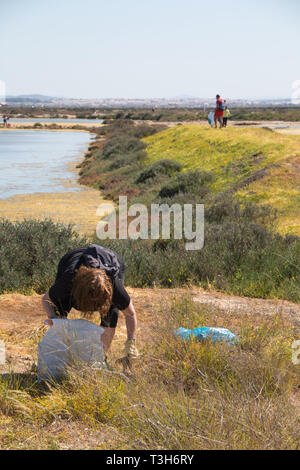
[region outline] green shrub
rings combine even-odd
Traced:
[[[49,220],[40,221],[36,220],[25,220],[22,222],[13,223],[7,220],[0,220],[0,293],[19,291],[25,292],[30,290],[34,290],[39,293],[46,291],[54,281],[59,260],[67,251],[74,248],[87,243],[86,239],[82,238],[73,230],[71,226],[65,226],[61,224],[56,224]]]
[[[146,148],[146,144],[140,141],[139,139],[125,135],[119,136],[114,136],[107,141],[104,145],[100,155],[104,159],[109,159],[117,157],[115,156],[123,155],[127,153],[130,153],[144,150]]]
[[[161,188],[159,192],[159,196],[163,198],[166,197],[171,197],[179,193],[193,193],[203,197],[209,192],[209,188],[205,185],[213,181],[213,174],[209,172],[201,172],[197,171],[191,171],[178,174],[174,179]]]
[[[214,173],[197,171],[180,171],[181,167],[175,160],[159,160],[145,167],[143,162],[144,146],[134,134],[137,128],[142,133],[148,132],[147,127],[137,126],[130,120],[119,119],[107,127],[107,139],[102,150],[98,148],[90,149],[93,156],[87,160],[82,176],[99,175],[95,184],[110,199],[117,201],[119,194],[127,194],[132,202],[145,203],[150,210],[151,203],[175,204],[190,204],[205,203],[205,236],[204,247],[200,250],[189,252],[185,250],[185,240],[172,240],[172,226],[170,240],[114,240],[96,242],[108,246],[118,252],[124,259],[127,266],[126,282],[133,287],[142,287],[158,285],[172,287],[194,284],[204,287],[210,287],[230,293],[255,297],[278,297],[294,301],[300,300],[300,272],[299,268],[300,250],[300,238],[295,236],[283,237],[274,233],[276,211],[267,206],[259,206],[249,203],[242,205],[235,198],[231,187],[226,191],[210,191],[210,187],[214,180]]]
[[[132,152],[121,155],[113,159],[111,164],[109,166],[109,170],[113,170],[126,166],[134,164],[141,161],[145,158],[145,152],[141,151],[134,151],[136,152]]]
[[[169,287],[178,287],[191,284],[205,287],[212,286],[216,289],[225,291],[233,294],[264,298],[273,297],[283,298],[296,302],[300,300],[300,272],[299,268],[300,250],[300,237],[281,236],[273,233],[255,220],[251,221],[242,217],[243,211],[239,207],[236,220],[229,219],[221,223],[205,223],[205,242],[202,250],[190,251],[185,250],[184,240],[109,240],[95,241],[118,252],[124,260],[127,267],[126,272],[126,283],[133,287],[144,287],[158,285]]]
[[[239,202],[232,198],[231,194],[224,192],[226,193],[220,193],[214,198],[213,202],[206,206],[205,217],[207,222],[220,224],[227,220],[246,220],[260,223],[265,226],[269,227],[273,226],[277,213],[271,206],[260,205],[260,206],[248,203],[242,208]]]
[[[147,137],[165,129],[166,129],[166,126],[158,125],[150,125],[142,123],[143,124],[136,125],[130,130],[130,134],[137,138],[141,139]]]
[[[143,183],[151,178],[155,178],[158,174],[162,174],[172,176],[177,172],[181,171],[182,165],[178,162],[171,160],[163,159],[155,162],[148,167],[140,173],[139,177],[137,178],[136,183]]]

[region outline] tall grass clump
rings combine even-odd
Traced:
[[[58,422],[61,429],[84,426],[86,439],[99,431],[111,435],[110,446],[114,449],[179,450],[190,449],[299,449],[299,442],[297,418],[297,389],[300,377],[296,366],[291,362],[292,342],[298,337],[290,318],[273,315],[266,318],[259,313],[238,314],[198,304],[189,296],[176,295],[170,300],[161,301],[159,306],[151,310],[151,326],[138,342],[141,356],[135,363],[133,375],[127,376],[115,367],[112,371],[99,371],[84,367],[70,370],[68,376],[60,383],[49,385],[44,389],[34,382],[34,375],[29,375],[22,383],[11,376],[0,379],[0,414],[11,424],[18,426],[18,436],[25,430],[32,440],[19,444],[23,448],[38,448],[38,435],[51,430]],[[210,342],[183,341],[172,333],[180,326],[191,328],[202,326],[216,326],[228,328],[237,335],[238,341],[235,345]],[[97,448],[107,448],[107,444],[97,441]],[[64,443],[66,438],[62,435],[56,437]]]
[[[163,305],[155,315],[152,340],[145,348],[145,361],[139,373],[134,393],[133,407],[122,417],[122,422],[131,437],[134,448],[153,449],[259,449],[300,448],[297,436],[297,420],[291,396],[297,391],[299,375],[291,361],[291,345],[296,333],[289,321],[278,318],[265,320],[256,315],[239,318],[213,308],[198,306],[188,297],[177,298],[169,305]],[[210,342],[186,342],[174,336],[173,332],[179,325],[191,328],[198,326],[221,326],[229,328],[238,335],[238,344],[234,346]]]

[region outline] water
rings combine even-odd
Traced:
[[[81,190],[81,189],[66,185],[66,180],[76,183],[77,174],[70,169],[70,164],[83,155],[88,146],[91,137],[89,133],[81,132],[61,132],[21,130],[7,131],[0,131],[0,198],[4,198],[19,194],[42,192],[55,192]]]
[[[282,128],[296,128],[300,127],[300,123],[298,126],[298,124],[294,125],[289,125],[281,124],[279,125],[272,125],[269,127]]]
[[[91,124],[96,123],[103,123],[103,119],[83,119],[69,118],[71,119],[63,118],[14,118],[10,118],[8,122],[15,123],[13,122],[34,123],[38,122],[43,123],[43,122],[58,123],[72,123],[74,124],[87,123]],[[3,121],[2,119],[1,122]]]

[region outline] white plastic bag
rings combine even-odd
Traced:
[[[53,319],[53,325],[49,329],[38,346],[38,370],[37,375],[38,381],[49,380],[53,379],[58,380],[65,374],[68,367],[84,363],[95,368],[100,368],[104,366],[105,362],[105,356],[101,339],[103,328],[83,319],[69,320],[65,319]]]

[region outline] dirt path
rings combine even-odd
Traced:
[[[138,289],[128,288],[138,313],[139,323],[138,337],[141,343],[145,342],[151,333],[152,321],[152,312],[157,310],[162,303],[170,301],[175,296],[190,295],[195,302],[205,305],[213,306],[230,314],[234,313],[243,314],[275,315],[279,314],[288,318],[300,329],[300,305],[285,301],[257,299],[232,296],[212,291],[205,291],[201,289]],[[41,295],[27,296],[17,294],[0,295],[0,338],[6,343],[6,354],[7,362],[5,366],[0,366],[0,372],[7,372],[11,370],[18,373],[28,369],[36,360],[36,344],[44,332],[43,322],[45,318],[41,303]],[[114,353],[119,355],[126,337],[126,329],[124,320],[121,316],[114,343]],[[70,313],[72,318],[78,317],[78,313],[74,311]]]
[[[297,304],[282,300],[278,300],[260,299],[234,296],[216,292],[209,292],[203,290],[199,291],[192,291],[194,301],[215,306],[222,310],[235,313],[252,313],[264,315],[274,315],[279,314],[289,318],[295,325],[300,325],[300,304]]]

